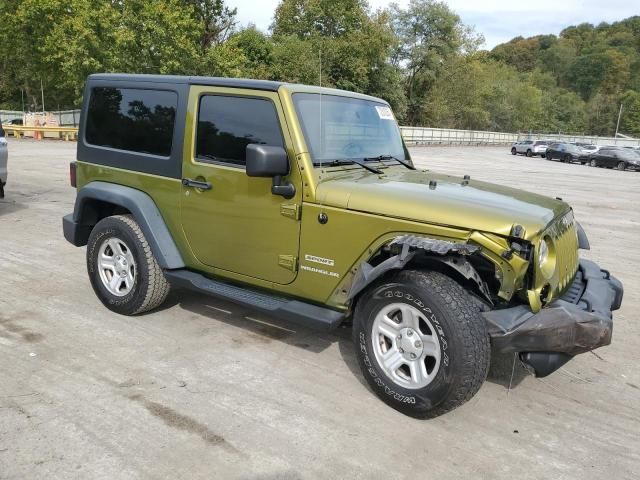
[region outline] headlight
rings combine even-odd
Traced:
[[[544,276],[544,277],[548,279],[552,277],[555,271],[555,253],[553,244],[549,236],[545,236],[540,242],[538,246],[538,267]]]

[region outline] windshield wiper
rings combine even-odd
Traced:
[[[411,170],[416,170],[416,168],[412,165],[396,157],[389,155],[381,155],[377,157],[365,157],[364,159],[365,161],[384,160],[394,160],[396,161],[407,168]]]
[[[356,164],[369,171],[376,174],[382,174],[383,172],[376,168],[371,166],[367,165],[359,160],[355,159],[338,159],[336,160],[330,161],[326,163],[322,163],[323,166],[334,166],[345,165]],[[313,164],[318,165],[318,162]]]

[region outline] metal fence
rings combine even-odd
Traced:
[[[421,127],[400,127],[405,142],[410,145],[507,145],[520,140],[545,140],[555,142],[579,142],[600,145],[611,145],[636,147],[640,146],[640,139],[607,137],[588,135],[566,134],[526,133],[512,133],[450,129],[429,128]]]
[[[405,142],[409,145],[503,145],[512,143],[518,140],[518,134],[499,132],[447,129],[416,127],[400,127]]]
[[[562,134],[528,133],[513,133],[467,130],[401,126],[400,128],[406,144],[415,146],[424,145],[507,145],[520,140],[545,140],[559,142],[581,142],[599,145],[640,146],[640,139],[605,137],[584,135]],[[65,110],[61,111],[49,112],[58,122],[59,126],[79,127],[80,118],[80,110]],[[15,119],[23,119],[24,113],[20,111],[0,110],[0,124]]]
[[[57,120],[59,126],[69,126],[78,127],[80,119],[80,110],[66,110],[62,111],[47,112]],[[20,111],[0,110],[0,123],[4,123],[16,119],[23,119],[25,112]]]
[[[583,135],[559,134],[529,133],[520,133],[518,136],[518,140],[545,140],[555,142],[578,142],[604,146],[640,147],[640,139],[607,137]]]

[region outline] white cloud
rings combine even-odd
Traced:
[[[640,14],[640,9],[636,1],[630,0],[552,0],[519,1],[513,0],[446,0],[450,7],[461,16],[463,23],[475,26],[476,31],[484,35],[486,42],[485,48],[491,48],[497,44],[520,35],[525,37],[541,34],[557,34],[565,27],[585,22],[597,24],[603,21],[612,22],[634,15]],[[238,19],[243,26],[252,23],[265,32],[271,24],[278,0],[227,0],[227,5],[238,8]],[[392,2],[388,0],[368,0],[373,9],[386,7]],[[395,0],[402,6],[407,5],[410,0]]]

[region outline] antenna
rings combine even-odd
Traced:
[[[319,125],[318,123],[319,133],[320,145],[323,151],[324,150],[323,146],[325,142],[323,136],[323,129],[322,90],[320,90],[319,97]],[[322,43],[320,43],[319,48],[319,87],[322,88]],[[320,209],[321,211],[319,219],[322,217],[326,218],[324,211],[324,198],[320,198]],[[321,157],[319,161],[319,166],[322,174],[323,162],[323,157],[325,151],[321,152]],[[317,194],[317,187],[316,192]]]

